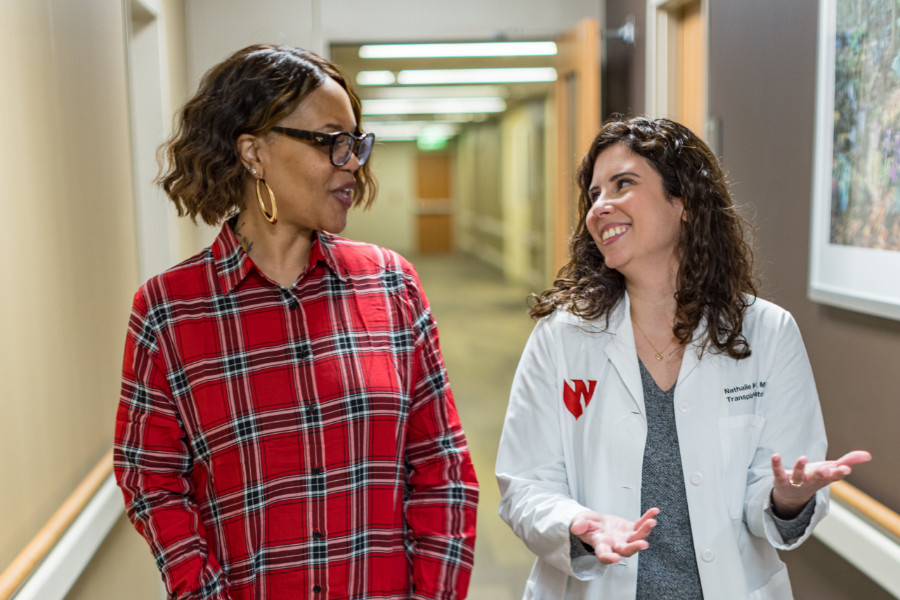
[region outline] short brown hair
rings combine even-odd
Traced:
[[[660,175],[666,197],[683,199],[687,219],[682,224],[678,247],[679,267],[677,278],[675,335],[684,345],[691,341],[694,332],[705,317],[706,329],[703,347],[739,359],[750,356],[750,350],[742,333],[743,315],[757,293],[753,273],[753,252],[746,238],[750,227],[734,208],[725,175],[713,153],[704,142],[686,127],[668,119],[626,118],[615,116],[601,126],[578,170],[577,179],[579,191],[577,228],[570,242],[569,258],[551,288],[534,297],[531,313],[533,319],[548,315],[559,307],[587,319],[607,318],[624,295],[625,279],[619,272],[606,266],[603,257],[586,226],[586,217],[593,203],[589,192],[596,158],[611,145],[621,144],[647,160]]]
[[[159,149],[161,171],[157,180],[177,208],[179,215],[189,215],[195,222],[198,216],[206,223],[215,226],[241,209],[244,171],[235,142],[241,134],[263,135],[295,109],[297,105],[328,78],[337,82],[348,94],[357,123],[361,120],[361,102],[336,66],[318,55],[298,48],[259,44],[242,49],[211,69],[205,74],[195,95],[181,110],[176,131]],[[369,207],[375,199],[377,185],[368,162],[357,170],[353,204]]]

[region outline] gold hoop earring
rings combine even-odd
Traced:
[[[261,210],[267,221],[273,224],[277,223],[277,207],[275,197],[270,187],[264,179],[261,178],[256,180],[256,193]],[[265,204],[261,196],[260,187],[260,182],[264,185],[268,193],[272,206],[272,212],[270,215],[266,209]]]

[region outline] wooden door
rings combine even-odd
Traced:
[[[429,153],[418,153],[416,164],[416,186],[418,202],[417,219],[417,251],[421,254],[441,254],[453,252],[453,221],[451,179],[452,167],[450,154],[444,153]]]
[[[676,83],[678,100],[675,118],[702,138],[706,138],[706,35],[700,0],[694,0],[678,8],[675,15],[677,38],[677,58]]]
[[[551,278],[566,261],[569,241],[577,220],[577,187],[574,179],[578,164],[588,149],[591,141],[599,128],[601,111],[600,102],[600,33],[598,21],[586,18],[557,39],[558,54],[556,63],[557,77],[555,90],[557,141],[554,155],[556,183],[555,187],[553,239],[552,243]]]
[[[649,0],[648,4],[646,112],[653,117],[668,117],[683,123],[703,139],[707,139],[707,89],[708,5],[704,0]]]

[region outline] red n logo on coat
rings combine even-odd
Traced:
[[[596,384],[596,380],[590,380],[586,382],[583,380],[572,380],[573,386],[572,388],[564,379],[563,399],[565,406],[573,415],[577,419],[582,415],[584,410],[590,402],[594,392]],[[584,398],[584,403],[583,408],[581,402]]]

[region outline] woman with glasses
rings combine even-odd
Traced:
[[[166,163],[160,182],[180,213],[222,228],[214,243],[199,254],[146,282],[136,294],[126,340],[123,381],[115,432],[115,469],[132,523],[148,541],[171,598],[230,600],[269,598],[464,598],[472,565],[478,488],[439,349],[437,329],[416,273],[408,262],[389,250],[339,237],[351,206],[372,204],[376,184],[368,167],[375,136],[360,129],[360,101],[334,65],[310,52],[283,46],[258,45],[245,48],[210,70],[181,112],[179,129],[164,146]]]
[[[864,451],[851,452],[834,461],[825,461],[826,439],[812,372],[796,323],[788,312],[755,296],[751,252],[720,166],[708,147],[688,129],[672,121],[637,118],[609,120],[596,136],[579,169],[579,225],[571,242],[569,259],[552,287],[536,297],[531,312],[538,322],[525,349],[514,380],[496,467],[502,495],[500,514],[538,558],[526,587],[525,599],[791,599],[790,583],[776,550],[788,550],[802,543],[827,511],[828,485],[850,474],[852,466],[872,458]]]

